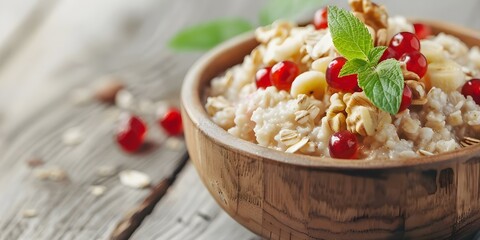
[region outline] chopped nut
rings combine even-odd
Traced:
[[[406,80],[405,83],[410,89],[412,92],[412,105],[422,105],[426,104],[428,100],[427,98],[427,94],[425,88],[425,86],[423,82],[419,82],[414,80]]]
[[[384,29],[379,29],[376,33],[376,46],[386,46],[388,43],[388,33],[387,29],[383,28]]]
[[[334,93],[330,98],[330,100],[331,104],[327,110],[327,114],[326,114],[328,125],[329,123],[330,129],[331,129],[336,132],[346,129],[346,125],[345,108],[346,107],[344,102],[343,99],[342,101],[343,95],[339,93]]]
[[[170,149],[170,150],[174,150],[177,151],[182,150],[184,145],[182,141],[177,138],[170,137],[172,138],[167,139],[165,143],[166,147]]]
[[[310,118],[309,117],[309,112],[305,110],[301,110],[296,112],[295,113],[295,121],[299,123],[299,124],[303,124],[307,123]]]
[[[48,180],[60,182],[61,181],[68,179],[68,175],[66,171],[58,167],[51,167],[53,168],[43,169],[38,169],[34,172],[36,178],[42,180]]]
[[[347,114],[346,122],[348,130],[354,133],[357,133],[363,136],[371,136],[375,134],[377,126],[384,121],[388,121],[388,117],[385,114],[389,116],[389,114],[382,111],[373,105],[374,104],[369,101],[364,92],[358,92],[353,94],[345,96],[344,100],[346,104],[345,110]]]
[[[372,27],[376,30],[382,29],[386,29],[388,26],[388,15],[386,9],[383,7],[371,2],[370,0],[349,0],[349,3],[353,11],[362,15],[363,15],[363,22],[368,25]]]
[[[149,176],[146,174],[138,171],[132,170],[125,170],[121,172],[120,171],[119,176],[120,180],[122,184],[129,187],[141,189],[150,186],[151,181]]]
[[[98,176],[105,177],[109,177],[115,175],[118,171],[119,167],[118,166],[104,165],[105,166],[100,166],[96,169],[96,173]]]
[[[280,134],[280,141],[288,147],[293,145],[300,141],[300,136],[297,131],[292,130],[288,129],[282,129],[279,134]]]
[[[134,96],[130,92],[125,89],[122,89],[118,91],[115,97],[115,104],[120,108],[129,110],[134,108],[135,104],[135,100]]]
[[[288,148],[285,152],[288,153],[294,153],[298,151],[308,143],[309,139],[305,137],[304,138],[295,144]]]
[[[45,163],[42,159],[36,158],[32,158],[27,161],[28,166],[31,168],[35,168],[41,166]]]
[[[83,133],[80,129],[75,127],[76,128],[71,128],[65,131],[63,135],[62,136],[62,140],[65,145],[72,146],[77,145],[83,142],[84,138],[84,134]]]
[[[107,188],[105,186],[99,185],[93,185],[95,186],[91,186],[89,190],[92,195],[97,196],[97,197],[102,195],[106,192]]]
[[[400,65],[404,79],[405,81],[410,80],[420,81],[420,77],[415,73],[407,70],[405,62],[400,62]]]
[[[25,218],[32,218],[37,216],[38,214],[37,210],[35,209],[26,209],[22,211],[22,216]]]

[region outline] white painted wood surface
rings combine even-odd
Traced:
[[[221,17],[243,17],[255,22],[259,6],[266,1],[174,0],[102,0],[0,0],[0,197],[0,239],[108,239],[118,222],[149,194],[149,190],[133,190],[120,185],[117,178],[100,179],[93,173],[99,165],[116,164],[146,172],[157,182],[171,175],[180,162],[185,148],[178,151],[167,150],[161,143],[165,139],[157,135],[157,149],[149,154],[129,156],[121,153],[112,141],[113,119],[105,117],[111,107],[96,103],[80,107],[74,107],[68,99],[73,89],[86,86],[104,74],[116,74],[122,76],[136,95],[155,100],[168,99],[177,96],[183,78],[189,67],[202,53],[175,53],[165,47],[167,40],[182,28],[196,23]],[[192,167],[188,166],[150,215],[135,232],[131,239],[257,239],[254,235],[237,224],[216,205],[201,184]],[[447,1],[428,0],[378,1],[386,4],[392,13],[416,17],[442,19],[480,30],[480,0]],[[26,167],[25,161],[33,156],[43,158],[49,166],[60,166],[70,174],[70,181],[62,183],[42,182],[34,178],[32,171]],[[77,147],[65,147],[60,140],[63,131],[76,125],[87,133],[86,141]],[[106,195],[96,198],[88,194],[88,187],[99,182],[107,187]],[[27,219],[22,216],[22,211],[30,208],[37,209],[38,216]]]

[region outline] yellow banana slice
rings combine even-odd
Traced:
[[[311,66],[313,70],[320,72],[324,74],[326,74],[326,72],[327,68],[330,63],[334,58],[332,57],[323,57],[314,61]]]
[[[455,91],[462,86],[463,86],[466,81],[466,77],[464,72],[462,71],[462,67],[457,63],[452,60],[446,60],[442,62],[434,62],[428,65],[427,76],[430,82],[432,87],[436,87],[441,89],[445,92],[449,93]]]
[[[321,72],[315,71],[308,71],[303,73],[296,77],[292,84],[291,88],[291,92],[290,92],[293,97],[296,97],[301,94],[311,95],[318,99],[323,99],[327,86],[325,75]]]
[[[441,62],[445,61],[447,59],[445,55],[443,46],[440,44],[431,40],[422,40],[421,43],[421,52],[427,59],[427,63]]]

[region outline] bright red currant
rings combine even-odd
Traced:
[[[350,75],[341,77],[338,76],[342,68],[345,64],[347,60],[343,57],[338,57],[331,61],[327,68],[326,75],[326,80],[329,86],[335,89],[345,92],[354,92],[361,91],[358,85],[358,79],[357,74]]]
[[[281,90],[290,91],[290,90],[292,83],[299,74],[299,70],[298,66],[294,63],[290,61],[283,61],[274,65],[271,70],[270,78],[273,85],[279,90]]]
[[[271,67],[265,67],[267,68],[263,68],[257,71],[256,76],[256,84],[257,88],[262,88],[264,89],[270,86],[272,86],[271,79],[270,80]]]
[[[416,73],[420,78],[424,77],[427,71],[428,67],[428,63],[426,57],[421,53],[417,51],[413,52],[411,52],[403,54],[401,58],[399,60],[402,62],[406,63],[406,66],[407,70]]]
[[[394,59],[398,59],[398,53],[394,50],[392,48],[388,47],[384,52],[382,56],[379,61],[381,62],[382,61],[393,58]]]
[[[182,134],[183,132],[182,118],[179,109],[175,108],[171,107],[173,108],[168,109],[163,116],[160,116],[159,123],[162,128],[171,136],[178,135]]]
[[[418,38],[417,38],[415,34],[408,32],[400,32],[393,36],[390,42],[390,43],[389,47],[393,49],[394,51],[398,53],[399,57],[404,54],[407,53],[416,51],[420,51],[420,42]]]
[[[121,148],[127,152],[135,152],[139,150],[143,143],[145,135],[147,131],[147,127],[143,120],[136,116],[128,114],[125,114],[121,116],[116,132],[116,139]]]
[[[314,25],[317,30],[324,29],[326,29],[328,26],[328,12],[326,7],[321,9],[320,9],[315,12],[313,22]]]
[[[415,33],[420,40],[428,38],[431,34],[432,36],[432,29],[428,26],[424,24],[420,23],[414,23],[413,25],[415,29]]]
[[[468,81],[467,81],[462,88],[462,93],[465,97],[470,96],[472,97],[475,102],[479,105],[480,105],[480,79],[472,79]]]
[[[346,130],[344,130],[333,134],[330,139],[329,144],[329,148],[330,156],[334,158],[348,159],[352,159],[356,158],[358,147],[358,140],[354,134]]]
[[[404,89],[402,95],[402,99],[398,113],[399,112],[401,112],[405,110],[411,105],[412,99],[412,92],[410,88],[406,85],[405,84]]]

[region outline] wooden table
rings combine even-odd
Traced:
[[[136,1],[120,0],[63,0],[12,0],[0,2],[0,197],[0,239],[171,239],[259,239],[259,237],[239,225],[218,207],[203,186],[190,163],[181,138],[177,147],[170,146],[173,140],[166,138],[155,125],[153,117],[147,114],[152,134],[152,148],[148,151],[132,155],[122,153],[112,139],[117,107],[97,102],[80,105],[72,103],[73,92],[88,86],[102,76],[118,76],[126,82],[129,90],[139,98],[152,100],[177,99],[182,80],[187,70],[202,53],[175,53],[165,47],[169,38],[182,27],[207,20],[228,16],[244,17],[255,22],[258,14],[257,1],[252,0],[234,1],[208,0],[140,0]],[[480,30],[480,2],[474,0],[462,1],[462,5],[449,1],[424,0],[423,5],[412,8],[415,0],[399,1],[382,1],[397,13],[423,17],[442,18]],[[135,189],[120,184],[118,176],[102,177],[97,174],[99,166],[117,166],[122,169],[132,169],[147,173],[153,179],[153,188]],[[61,181],[44,181],[39,179],[38,170],[55,168],[66,170],[69,179]],[[84,141],[75,146],[67,146],[62,141],[62,135],[70,128],[79,129],[84,135]],[[36,158],[43,160],[46,164],[33,170],[26,162]],[[107,190],[100,197],[90,191],[93,185],[103,185]],[[434,11],[430,6],[434,3],[439,8]]]

